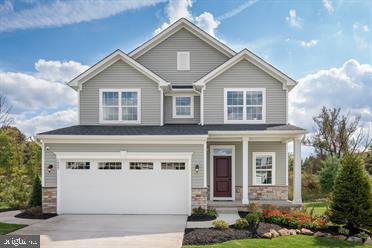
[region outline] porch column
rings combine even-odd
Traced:
[[[248,194],[248,144],[249,138],[247,137],[243,137],[243,144],[242,146],[243,152],[242,167],[243,165],[242,172],[243,176],[242,185],[242,204],[247,204],[249,203]]]
[[[296,137],[294,140],[294,165],[293,184],[294,182],[293,189],[293,203],[298,204],[302,204],[301,184],[301,137]]]

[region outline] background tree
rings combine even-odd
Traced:
[[[337,175],[340,166],[340,162],[338,158],[330,156],[328,156],[325,160],[321,162],[322,166],[322,168],[320,171],[318,176],[320,185],[321,192],[324,194],[328,194],[332,191],[335,179]]]
[[[313,146],[317,155],[322,158],[327,155],[335,156],[340,158],[347,153],[365,152],[372,143],[372,138],[368,136],[370,132],[360,127],[360,116],[352,118],[348,115],[342,115],[340,108],[327,109],[326,107],[323,107],[320,114],[317,116],[313,117],[315,124],[315,135],[307,139],[304,143]]]
[[[345,155],[341,162],[341,167],[335,181],[331,198],[330,211],[330,219],[333,223],[340,224],[345,224],[350,228],[356,228],[365,227],[372,224],[372,207],[371,184],[364,167],[363,161],[358,155]]]
[[[12,124],[13,123],[13,119],[10,115],[11,107],[9,103],[8,102],[6,97],[0,93],[0,127],[8,126]]]

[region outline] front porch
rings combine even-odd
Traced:
[[[245,206],[250,203],[263,204],[272,204],[280,206],[288,206],[292,207],[301,206],[302,202],[301,189],[301,139],[304,131],[280,131],[272,132],[268,131],[248,132],[238,132],[217,132],[210,132],[205,148],[205,179],[205,195],[207,199],[206,205],[217,208],[240,208]],[[293,142],[294,165],[293,196],[293,201],[288,201],[288,143]]]

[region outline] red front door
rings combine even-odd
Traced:
[[[232,196],[231,187],[231,156],[215,156],[214,159],[214,197],[230,197]]]

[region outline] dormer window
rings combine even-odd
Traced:
[[[194,110],[193,101],[193,96],[173,96],[173,118],[193,118],[194,113],[193,108]]]
[[[225,106],[224,113],[225,111],[224,117],[225,123],[265,123],[266,103],[266,92],[264,88],[240,88],[236,89],[225,89],[224,106]]]
[[[135,124],[140,123],[140,89],[100,89],[100,119],[101,123],[122,123]]]
[[[186,51],[182,51],[184,52],[177,52],[177,70],[190,70],[190,52]]]

